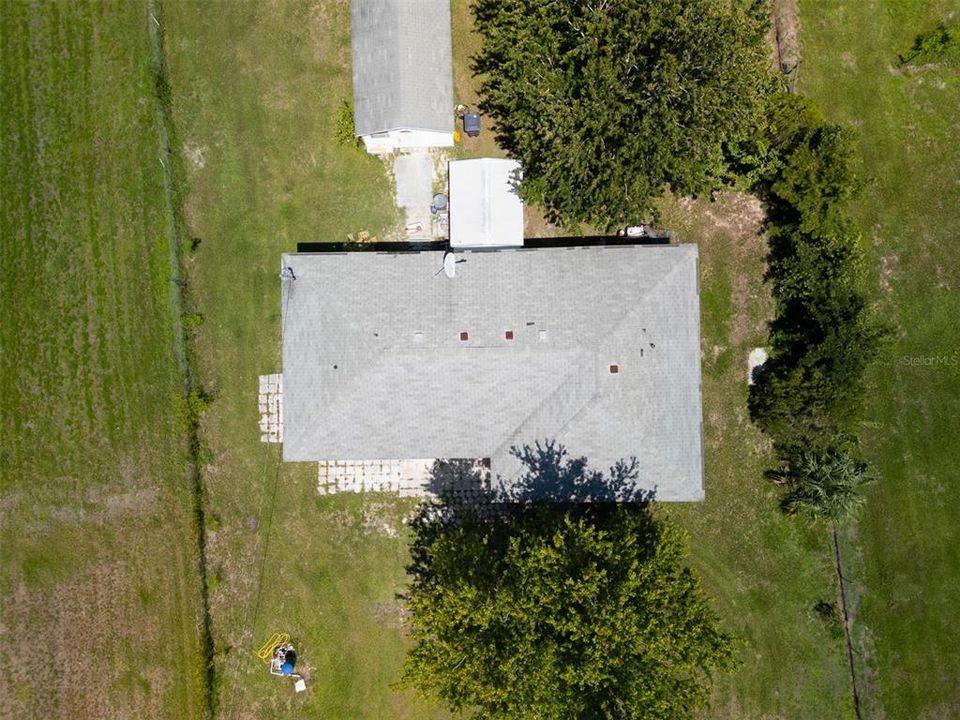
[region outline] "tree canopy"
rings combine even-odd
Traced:
[[[824,453],[804,452],[785,468],[784,476],[789,490],[782,498],[781,507],[785,513],[792,515],[803,515],[813,520],[841,524],[853,518],[865,503],[861,488],[873,481],[865,463],[857,461],[845,450],[833,449]]]
[[[770,251],[767,278],[772,281],[776,315],[770,325],[771,357],[749,394],[750,411],[755,422],[772,437],[782,455],[791,455],[808,450],[823,451],[845,445],[853,435],[862,413],[865,371],[882,343],[885,329],[876,322],[865,287],[860,237],[846,210],[860,188],[853,135],[844,128],[822,123],[804,100],[786,98],[775,103],[770,122],[770,139],[766,170],[754,187],[765,203]]]
[[[713,187],[724,172],[724,143],[746,136],[757,119],[763,89],[768,81],[764,33],[768,25],[762,0],[592,0],[583,2],[531,0],[477,0],[472,8],[483,43],[473,68],[481,77],[481,109],[495,119],[498,143],[524,165],[520,197],[543,205],[557,222],[584,221],[603,228],[634,222],[656,213],[652,203],[669,187],[679,194],[696,194]]]
[[[405,663],[404,682],[457,711],[473,712],[476,718],[564,718],[688,718],[705,699],[710,671],[732,665],[731,645],[695,576],[685,565],[685,540],[681,531],[652,512],[649,504],[526,503],[522,497],[498,498],[484,506],[427,506],[415,520],[409,604],[413,647]],[[581,458],[569,459],[562,447],[550,446],[515,453],[526,465],[528,477],[516,487],[533,487],[543,473],[571,480],[569,486],[593,493],[601,477]],[[610,470],[613,476],[635,472],[625,463]],[[583,483],[571,478],[582,473]]]

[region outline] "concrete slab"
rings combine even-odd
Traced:
[[[394,161],[394,172],[396,187],[396,205],[405,211],[405,222],[408,238],[422,239],[431,237],[432,233],[430,207],[433,195],[434,163],[428,151],[424,150],[398,155]]]
[[[429,208],[432,196],[433,168],[432,158],[428,152],[424,151],[398,155],[394,162],[394,170],[396,181],[397,205],[402,206],[410,206],[425,205]]]

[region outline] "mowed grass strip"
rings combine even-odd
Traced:
[[[741,194],[723,193],[715,202],[668,199],[661,205],[665,223],[681,242],[697,242],[700,254],[701,325],[706,499],[700,503],[663,505],[666,512],[688,530],[692,562],[730,630],[738,636],[741,665],[731,675],[720,678],[704,716],[717,719],[779,717],[796,719],[853,718],[853,710],[839,626],[824,622],[814,610],[816,603],[837,601],[828,536],[778,512],[777,493],[762,474],[776,462],[768,442],[751,422],[747,410],[747,356],[752,348],[764,345],[772,306],[769,287],[763,282],[767,246],[761,230],[762,211],[757,200]]]
[[[159,159],[146,7],[136,2],[101,4],[8,2],[0,13],[0,210],[2,307],[0,499],[2,566],[0,570],[0,707],[12,717],[189,718],[203,715],[202,660],[199,644],[199,584],[183,428],[174,409],[181,382],[173,353],[173,329],[169,298],[169,226]]]
[[[364,230],[380,237],[399,222],[385,165],[354,146],[336,144],[335,129],[341,102],[351,97],[350,6],[346,0],[316,2],[165,2],[163,19],[173,95],[173,110],[189,192],[184,206],[188,232],[201,242],[188,260],[191,296],[204,321],[196,332],[200,369],[197,380],[215,398],[202,420],[209,518],[208,563],[216,584],[210,597],[221,678],[220,708],[222,717],[268,717],[294,709],[299,715],[338,718],[430,718],[438,711],[393,688],[407,645],[400,626],[401,606],[394,595],[403,588],[408,551],[402,518],[413,506],[390,497],[318,496],[316,463],[280,464],[280,447],[259,443],[257,395],[258,375],[280,370],[280,253],[295,250],[298,242],[341,241]],[[291,633],[308,680],[308,692],[294,696],[291,682],[272,677],[253,652],[275,631]],[[369,302],[379,290],[358,276],[353,293],[356,302]]]
[[[810,1],[801,2],[802,52],[801,89],[818,101],[832,120],[853,125],[860,133],[864,172],[870,181],[855,209],[879,292],[882,312],[895,328],[895,342],[873,369],[869,420],[863,431],[868,456],[881,478],[869,491],[866,513],[850,540],[858,572],[854,584],[860,598],[857,629],[858,651],[866,658],[865,691],[877,715],[892,719],[960,717],[960,625],[955,621],[960,593],[959,483],[960,447],[955,435],[960,424],[960,224],[960,70],[942,68],[896,69],[897,56],[908,52],[916,36],[943,21],[960,21],[956,0],[889,0],[875,4]]]

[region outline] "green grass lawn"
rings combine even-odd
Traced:
[[[14,1],[0,15],[2,293],[2,437],[0,706],[19,715],[186,718],[201,714],[199,604],[184,434],[172,401],[180,390],[169,302],[169,227],[158,150],[146,7],[138,3],[33,6]],[[213,4],[175,1],[163,7],[188,232],[201,242],[189,260],[191,298],[204,320],[197,334],[198,381],[215,400],[202,419],[213,611],[222,716],[264,716],[287,712],[351,718],[442,716],[441,712],[391,688],[406,648],[396,594],[404,585],[406,502],[374,496],[318,497],[312,465],[280,465],[278,448],[257,442],[256,376],[279,370],[279,255],[302,241],[343,240],[348,232],[381,234],[397,222],[390,185],[381,162],[334,141],[336,109],[350,95],[349,2]],[[897,328],[896,342],[873,371],[866,448],[881,474],[863,519],[845,541],[858,604],[855,632],[865,706],[871,716],[940,718],[960,714],[960,632],[951,621],[960,595],[960,552],[956,528],[958,446],[951,438],[960,417],[960,251],[960,81],[957,70],[896,71],[891,65],[917,34],[957,9],[946,0],[863,3],[801,2],[802,90],[818,100],[831,118],[858,128],[869,186],[856,208],[885,314]],[[756,209],[739,197],[714,203],[665,203],[664,219],[682,241],[697,241],[701,251],[707,501],[665,508],[690,534],[693,561],[731,629],[742,638],[740,670],[718,683],[708,717],[844,718],[853,714],[841,640],[812,610],[817,601],[836,599],[828,538],[776,513],[776,497],[761,475],[773,458],[746,416],[745,354],[762,341],[770,310]],[[311,689],[301,696],[268,674],[252,653],[272,631],[288,631],[298,645]],[[475,46],[464,2],[454,3],[455,85],[460,100],[476,102],[464,62]],[[462,153],[489,154],[490,132]],[[376,292],[358,280],[356,293]]]
[[[409,506],[382,497],[317,497],[313,466],[278,465],[279,449],[257,443],[256,375],[279,370],[279,254],[303,240],[340,240],[350,231],[381,232],[395,221],[390,187],[379,161],[333,141],[335,109],[350,93],[348,4],[332,1],[318,6],[232,4],[215,27],[205,21],[206,7],[192,3],[167,3],[165,18],[178,132],[190,191],[185,209],[190,232],[203,241],[191,261],[192,291],[205,320],[199,334],[202,382],[217,397],[203,422],[212,460],[206,471],[211,511],[221,519],[210,539],[210,568],[222,579],[211,597],[223,678],[222,711],[228,717],[243,707],[258,715],[290,707],[340,717],[425,717],[436,712],[391,689],[405,650],[394,593],[403,586],[406,549],[400,519]],[[718,205],[667,206],[664,217],[685,241],[700,241],[703,265],[707,424],[707,503],[668,508],[690,531],[694,561],[732,629],[743,637],[741,669],[716,689],[714,717],[842,718],[852,713],[841,642],[812,612],[817,600],[835,598],[827,535],[807,532],[776,513],[774,494],[761,477],[772,457],[745,415],[747,350],[762,342],[770,303],[761,281],[765,252],[755,207],[733,199]],[[251,652],[273,631],[289,631],[302,648],[312,690],[294,698],[288,685],[269,677]],[[462,69],[472,45],[466,5],[454,5],[455,86],[460,99],[472,104],[469,74]],[[489,132],[465,154],[491,154]],[[376,291],[358,284],[357,293]]]
[[[205,321],[198,331],[199,380],[215,398],[203,420],[209,511],[219,519],[208,543],[210,570],[220,580],[210,596],[221,677],[221,715],[269,717],[277,712],[336,718],[428,718],[437,712],[393,688],[406,648],[395,594],[403,587],[407,554],[402,518],[413,506],[390,498],[343,496],[321,498],[316,491],[316,464],[279,464],[279,446],[259,443],[257,397],[258,375],[280,370],[280,253],[295,250],[297,242],[339,241],[364,229],[378,236],[397,223],[393,191],[382,162],[355,147],[335,143],[335,119],[341,102],[351,96],[349,2],[166,2],[164,16],[176,123],[188,191],[184,211],[189,232],[202,241],[190,261],[191,293]],[[308,679],[309,691],[295,697],[290,682],[271,677],[253,653],[274,630],[292,634]],[[358,278],[356,298],[378,291]]]
[[[960,446],[955,437],[960,421],[960,291],[960,71],[934,68],[903,72],[893,68],[899,54],[908,51],[916,35],[951,17],[960,22],[960,9],[955,0],[891,0],[875,3],[801,2],[803,60],[800,89],[817,100],[832,120],[852,125],[860,132],[864,170],[872,180],[855,209],[880,293],[881,310],[895,327],[896,341],[872,371],[869,420],[864,429],[867,454],[879,470],[880,480],[870,491],[867,510],[852,539],[859,583],[858,644],[867,661],[866,689],[877,715],[892,718],[943,718],[960,716],[960,627],[955,621],[960,595],[960,538],[958,528]]]
[[[765,323],[773,311],[768,287],[762,281],[765,265],[766,243],[760,232],[761,213],[756,200],[728,193],[715,202],[666,201],[663,205],[664,222],[681,242],[697,242],[700,251],[706,499],[700,503],[664,505],[667,514],[686,528],[690,538],[691,560],[729,628],[740,638],[740,668],[718,681],[710,707],[702,715],[711,718],[853,718],[849,681],[838,627],[824,623],[813,610],[818,601],[836,601],[836,587],[827,532],[814,531],[778,513],[776,493],[762,475],[775,461],[766,441],[750,421],[746,407],[747,353],[765,342]]]
[[[170,226],[159,159],[157,118],[145,2],[32,4],[5,2],[0,15],[0,212],[2,307],[0,314],[0,549],[0,714],[11,717],[188,718],[203,716],[199,580],[184,427],[174,409],[182,383],[173,349],[170,271]]]

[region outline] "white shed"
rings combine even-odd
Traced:
[[[354,116],[356,135],[362,139],[368,152],[375,154],[391,153],[404,148],[450,147],[454,145],[454,108],[452,82],[451,11],[449,0],[352,0],[352,37]]]
[[[450,245],[455,248],[522,247],[523,243],[524,226],[523,205],[516,191],[516,184],[520,178],[520,164],[514,160],[491,158],[450,161],[449,170]]]

